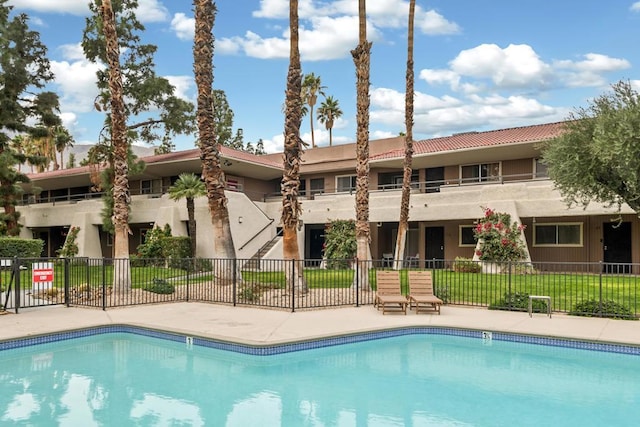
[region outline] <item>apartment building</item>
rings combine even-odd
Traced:
[[[511,214],[512,219],[527,226],[524,233],[532,260],[566,262],[640,262],[640,222],[631,209],[623,206],[621,222],[611,220],[618,216],[616,210],[599,204],[568,208],[548,177],[540,156],[540,143],[556,136],[563,130],[562,122],[482,132],[471,132],[414,142],[414,149],[409,233],[405,256],[424,260],[472,257],[474,252],[473,225],[487,207]],[[23,237],[40,237],[46,242],[45,255],[53,256],[62,245],[69,227],[81,227],[78,239],[80,256],[109,257],[113,254],[111,236],[102,230],[100,193],[93,190],[89,166],[30,175],[33,183],[26,187],[23,203],[20,207]],[[258,156],[222,147],[221,162],[226,176],[232,234],[238,258],[250,258],[259,252],[262,259],[281,258],[282,251],[279,234],[281,199],[282,153]],[[355,219],[355,144],[309,149],[304,153],[301,169],[301,192],[302,212],[299,242],[306,259],[321,260],[325,225],[333,219]],[[142,158],[147,166],[143,173],[129,178],[132,197],[130,221],[131,228],[130,247],[133,253],[151,227],[169,224],[174,235],[187,235],[186,202],[169,200],[167,190],[182,172],[201,173],[198,149]],[[393,251],[398,226],[403,168],[403,137],[370,141],[370,220],[372,257],[379,259]],[[196,200],[196,217],[199,235],[197,253],[201,257],[214,257],[211,223],[205,197]]]

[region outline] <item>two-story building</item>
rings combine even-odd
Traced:
[[[473,256],[475,245],[473,234],[474,221],[481,216],[483,206],[511,214],[512,219],[526,226],[525,235],[532,260],[566,262],[640,262],[640,223],[634,212],[624,205],[621,224],[611,221],[618,216],[615,209],[597,204],[569,209],[547,175],[545,166],[540,160],[540,143],[558,135],[563,129],[562,122],[482,132],[472,132],[414,142],[410,225],[406,255],[428,260]],[[54,256],[71,226],[80,227],[78,242],[81,256],[109,257],[113,254],[111,236],[102,230],[100,194],[92,190],[90,167],[81,167],[31,175],[32,184],[26,187],[23,203],[20,207],[23,237],[40,237],[46,242],[45,255]],[[259,156],[222,147],[221,162],[226,176],[232,232],[238,258],[250,258],[260,252],[262,258],[281,258],[282,250],[278,235],[281,209],[280,184],[282,173],[282,153]],[[355,143],[310,149],[304,153],[301,169],[302,224],[299,236],[305,259],[321,260],[325,225],[333,219],[355,219]],[[142,174],[129,177],[132,197],[130,220],[131,229],[130,246],[132,253],[143,240],[146,231],[156,225],[170,224],[174,235],[187,235],[186,202],[169,200],[167,190],[182,172],[201,173],[199,149],[142,158],[147,166]],[[370,200],[371,252],[376,260],[393,251],[398,224],[404,158],[403,137],[370,141]],[[213,232],[205,197],[195,200],[198,235],[197,257],[215,257],[211,240],[205,237]]]

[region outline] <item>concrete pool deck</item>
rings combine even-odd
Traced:
[[[269,345],[314,339],[332,336],[411,326],[431,326],[565,338],[588,341],[628,344],[640,346],[640,322],[608,319],[579,317],[557,314],[550,318],[545,314],[535,313],[532,318],[525,312],[490,311],[485,308],[475,308],[444,306],[441,314],[416,314],[412,311],[405,315],[395,313],[384,315],[371,306],[337,308],[295,312],[280,311],[265,309],[187,302],[117,308],[104,311],[86,308],[57,306],[24,309],[17,314],[0,315],[0,341],[16,338],[105,325],[132,325],[252,345]]]

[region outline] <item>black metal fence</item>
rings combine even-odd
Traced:
[[[327,307],[368,305],[374,303],[376,270],[392,268],[388,259],[358,262],[347,260],[317,261],[268,260],[226,259],[122,259],[64,258],[20,259],[0,259],[0,306],[7,310],[60,304],[104,309],[125,306],[185,301],[194,301],[269,308],[293,311]],[[432,271],[435,292],[446,304],[476,306],[504,310],[526,310],[530,295],[550,296],[553,311],[581,315],[636,319],[640,313],[640,264],[576,263],[482,263],[465,260],[411,260],[411,264],[403,263],[400,272],[402,293],[409,294],[406,272],[410,269],[428,269]],[[534,311],[546,311],[546,302],[535,300]],[[300,275],[305,279],[297,282],[289,279]]]

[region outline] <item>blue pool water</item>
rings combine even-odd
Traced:
[[[637,426],[640,403],[640,356],[624,354],[456,336],[413,334],[265,356],[258,356],[187,344],[181,336],[174,341],[120,332],[100,334],[0,351],[0,425],[69,426],[470,426],[558,425],[571,426]]]

